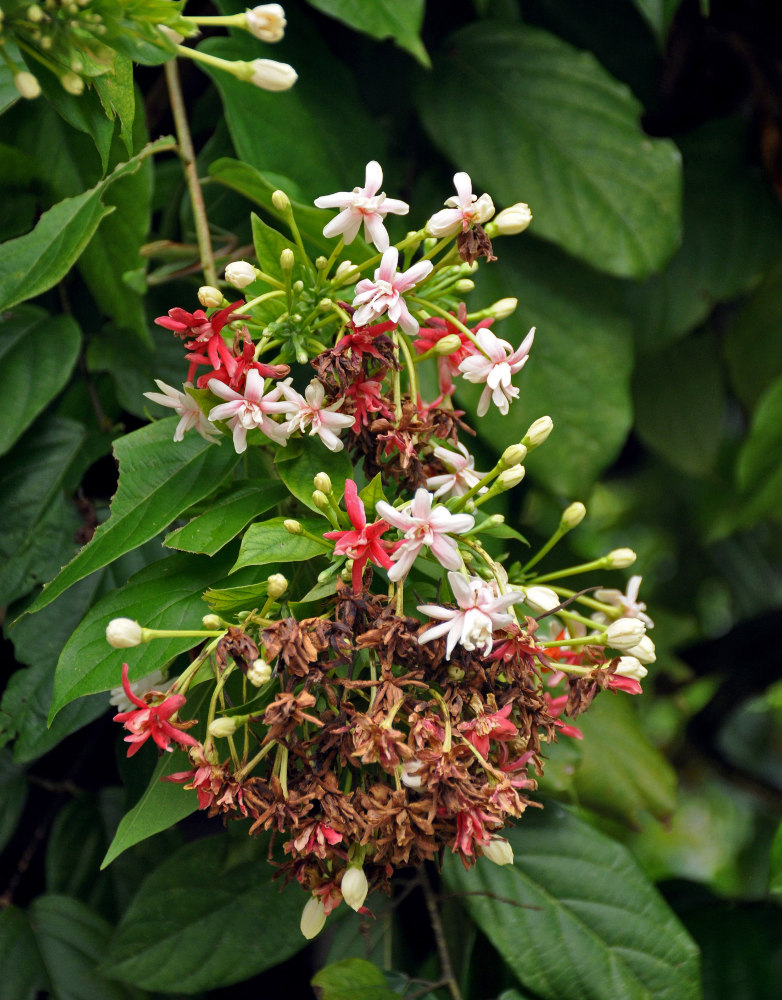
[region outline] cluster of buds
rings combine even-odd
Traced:
[[[311,507],[322,516],[276,518],[291,535],[309,539],[317,553],[306,567],[291,562],[292,579],[276,573],[263,582],[260,606],[230,613],[216,603],[199,632],[165,633],[122,619],[109,624],[107,640],[119,649],[174,634],[200,635],[205,643],[195,660],[162,691],[132,689],[125,669],[121,693],[134,708],[119,713],[133,754],[145,739],[188,754],[191,766],[167,779],[185,784],[211,816],[251,819],[251,832],[269,831],[283,839],[282,877],[298,881],[309,894],[301,931],[313,937],[340,902],[364,913],[370,892],[387,889],[395,869],[423,864],[450,849],[469,867],[481,856],[499,865],[514,860],[501,830],[524,814],[544,767],[546,747],[560,736],[580,738],[579,730],[561,717],[576,718],[602,689],[637,694],[654,654],[645,605],[638,600],[640,577],[632,577],[627,590],[563,587],[569,577],[627,568],[636,556],[620,548],[587,563],[545,573],[537,565],[587,514],[579,501],[566,508],[554,533],[524,565],[491,555],[492,537],[516,534],[484,506],[523,483],[527,458],[553,431],[553,420],[543,415],[483,473],[461,438],[471,430],[453,399],[463,382],[483,385],[478,415],[495,406],[501,420],[520,393],[513,381],[531,354],[534,330],[515,348],[494,333],[494,324],[514,311],[515,301],[471,314],[462,300],[480,259],[495,260],[490,237],[526,228],[530,211],[520,204],[496,217],[489,196],[475,197],[467,174],[455,175],[456,195],[421,228],[392,245],[385,216],[407,214],[407,204],[384,196],[380,164],[371,162],[362,187],[317,199],[318,207],[339,210],[323,233],[339,240],[330,258],[307,259],[290,202],[281,191],[273,197],[294,238],[272,275],[243,260],[226,268],[226,279],[247,297],[230,303],[218,288],[204,287],[195,313],[177,307],[156,321],[183,339],[189,368],[182,391],[158,382],[161,391],[146,396],[179,414],[176,441],[191,429],[212,442],[229,433],[236,452],[258,447],[282,453],[293,438],[318,438],[324,454],[347,450],[355,471],[340,481],[324,470],[313,477]],[[210,668],[214,690],[196,739],[184,714],[186,693]],[[362,230],[377,252],[358,264],[341,258]],[[432,364],[438,396],[428,402],[421,394],[420,365]]]

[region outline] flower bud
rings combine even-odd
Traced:
[[[321,491],[328,496],[332,491],[332,483],[330,478],[326,472],[320,471],[314,478],[314,485],[316,489]]]
[[[277,210],[281,212],[286,212],[290,210],[291,205],[290,200],[285,192],[279,189],[274,191],[271,197],[272,203]]]
[[[60,83],[67,92],[75,96],[80,95],[84,89],[84,81],[80,76],[72,72],[67,72],[60,77]]]
[[[506,318],[512,314],[516,309],[518,305],[518,299],[513,297],[508,297],[497,301],[486,310],[489,315],[499,320]]]
[[[561,604],[561,598],[551,589],[541,585],[535,585],[523,588],[525,603],[536,612],[546,614],[551,612]]]
[[[357,267],[350,260],[345,260],[340,263],[336,269],[334,281],[336,285],[351,283],[357,280],[359,272]]]
[[[249,82],[262,89],[273,92],[279,92],[288,90],[295,84],[298,75],[292,66],[288,64],[267,59],[257,58],[250,63],[251,71]]]
[[[458,292],[462,294],[466,294],[474,289],[475,283],[471,279],[463,278],[456,281],[453,287]]]
[[[303,531],[302,525],[297,520],[291,519],[286,519],[283,523],[285,530],[294,535],[301,534]]]
[[[271,679],[272,673],[270,665],[263,659],[260,658],[255,660],[247,671],[246,676],[249,683],[256,687],[260,687]]]
[[[633,649],[645,635],[646,627],[639,619],[624,617],[609,624],[605,631],[606,643],[615,649],[635,655]]]
[[[269,576],[267,580],[267,596],[275,600],[284,594],[288,586],[288,582],[285,576],[280,573],[276,573]]]
[[[514,863],[514,853],[509,841],[504,838],[496,836],[492,836],[487,844],[482,847],[483,854],[487,859],[500,866],[506,865]]]
[[[413,789],[417,789],[421,787],[422,783],[422,777],[420,773],[422,762],[416,759],[406,761],[402,764],[401,783],[407,787]]]
[[[276,3],[266,3],[247,10],[245,14],[246,26],[253,36],[264,42],[271,43],[279,42],[283,38],[286,25],[285,13],[281,5]]]
[[[524,444],[519,443],[507,447],[502,454],[501,459],[502,464],[508,468],[514,466],[523,462],[527,454],[527,449]]]
[[[362,907],[368,893],[368,882],[362,867],[351,866],[345,872],[340,886],[343,898],[348,905],[357,912]]]
[[[518,203],[503,210],[495,217],[494,222],[498,235],[512,235],[520,233],[527,229],[533,217],[528,205],[524,203]]]
[[[31,73],[27,71],[22,71],[15,74],[13,78],[14,85],[21,96],[26,99],[36,99],[41,93],[41,87],[36,77]]]
[[[315,490],[312,495],[312,501],[318,509],[323,510],[329,506],[329,499],[321,490]]]
[[[293,268],[295,261],[295,257],[293,252],[289,247],[282,250],[280,257],[280,266],[285,271],[289,271]]]
[[[202,619],[202,625],[207,629],[213,630],[220,629],[223,623],[217,614],[210,613],[203,616]]]
[[[242,260],[229,263],[225,269],[225,279],[234,287],[241,290],[256,280],[256,269],[251,263]]]
[[[447,334],[438,340],[434,348],[435,352],[439,355],[444,356],[450,355],[459,349],[462,345],[461,339],[458,334]]]
[[[563,511],[560,522],[560,526],[561,530],[571,530],[580,524],[586,515],[586,508],[584,504],[580,502],[573,502]]]
[[[158,24],[157,26],[160,31],[166,38],[170,42],[175,45],[181,44],[184,40],[184,36],[175,30],[164,24]]]
[[[143,642],[143,630],[137,622],[128,618],[117,618],[111,620],[106,628],[106,640],[112,647],[117,649],[135,647]]]
[[[42,21],[44,17],[44,12],[40,6],[36,4],[33,4],[28,7],[26,11],[26,17],[28,21],[35,23]]]
[[[233,735],[237,728],[235,720],[231,717],[215,718],[208,726],[208,732],[210,736],[218,738],[224,738]]]
[[[326,312],[333,307],[333,302],[330,298],[326,297],[319,300],[318,307],[322,312]]]
[[[450,664],[447,671],[449,679],[458,684],[464,678],[465,674],[464,669],[455,664]]]
[[[619,658],[616,668],[615,673],[622,676],[634,679],[639,681],[645,677],[648,672],[645,666],[644,667],[638,658],[632,655],[625,655]]]
[[[508,490],[519,484],[523,479],[525,475],[525,466],[517,464],[500,473],[496,481],[501,490]]]
[[[553,428],[553,421],[548,415],[535,420],[521,441],[530,449],[537,447],[547,439]]]
[[[325,910],[322,901],[313,895],[304,906],[300,923],[300,929],[303,936],[309,940],[314,938],[318,935],[325,925],[326,917]]]
[[[634,657],[643,664],[650,664],[655,662],[656,658],[656,651],[654,643],[648,635],[644,635],[635,646],[625,651],[631,656]]]
[[[213,286],[205,285],[199,288],[198,293],[198,299],[201,305],[205,308],[217,308],[223,303],[223,295],[221,291]]]
[[[612,551],[605,557],[606,563],[608,567],[616,569],[626,568],[634,564],[637,558],[636,553],[632,550],[628,548],[620,548]]]

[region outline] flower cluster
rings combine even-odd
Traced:
[[[514,312],[515,299],[471,314],[460,296],[470,290],[477,257],[494,260],[491,238],[525,228],[530,217],[525,205],[508,210],[503,231],[488,195],[474,196],[468,175],[455,174],[456,194],[419,229],[392,245],[386,217],[408,214],[408,205],[382,193],[383,170],[372,161],[362,187],[317,198],[317,207],[339,211],[323,221],[323,234],[338,241],[330,258],[306,259],[294,209],[281,191],[272,200],[294,237],[272,274],[245,260],[228,266],[225,279],[246,297],[229,303],[217,287],[200,289],[201,310],[173,308],[156,322],[183,339],[188,371],[182,390],[161,384],[147,397],[179,414],[175,440],[192,430],[213,443],[228,434],[237,454],[264,447],[293,495],[281,516],[251,525],[256,547],[273,541],[286,574],[259,575],[248,608],[232,589],[205,594],[215,610],[204,618],[204,647],[165,692],[134,692],[124,671],[123,692],[135,708],[121,713],[133,754],[150,736],[160,748],[186,750],[191,765],[167,779],[184,785],[211,816],[251,819],[251,832],[270,831],[283,840],[282,877],[299,882],[309,894],[301,929],[312,937],[341,900],[363,912],[369,892],[387,888],[395,869],[428,861],[450,849],[469,867],[482,855],[498,864],[513,861],[501,831],[526,810],[545,766],[546,746],[560,736],[581,737],[571,722],[603,689],[636,694],[655,652],[636,576],[625,593],[613,588],[574,590],[560,585],[566,575],[628,567],[636,556],[625,548],[563,572],[538,573],[537,563],[587,513],[580,502],[567,507],[556,532],[524,566],[493,556],[492,535],[519,537],[484,505],[523,482],[527,454],[544,443],[554,424],[543,416],[485,472],[480,472],[462,437],[472,432],[453,398],[472,383],[483,386],[476,412],[506,415],[521,389],[514,381],[530,357],[534,328],[516,346],[495,334],[494,325]],[[206,664],[215,687],[195,737],[180,718],[190,685],[202,682]],[[121,649],[169,634],[120,619],[110,624],[107,640]],[[296,456],[321,466],[309,487],[290,475],[290,443],[296,440]],[[352,250],[364,263],[341,259],[345,246],[358,243],[360,230],[376,251]],[[424,399],[423,385],[437,386],[437,398]]]

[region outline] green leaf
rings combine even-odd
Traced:
[[[31,613],[43,608],[77,581],[152,538],[171,523],[179,514],[212,493],[217,485],[229,474],[238,459],[230,446],[211,445],[195,434],[190,434],[181,442],[173,442],[173,432],[178,418],[170,417],[140,429],[114,441],[114,453],[120,465],[119,486],[112,502],[110,519],[98,527],[93,538],[44,590],[27,610]]]
[[[627,695],[606,693],[600,695],[586,713],[579,717],[576,723],[584,734],[580,763],[576,764],[574,784],[577,800],[580,804],[635,828],[640,826],[645,815],[650,814],[660,821],[668,820],[676,808],[677,775],[664,756],[642,733],[633,703]]]
[[[113,72],[94,78],[92,84],[103,106],[105,114],[113,119],[116,115],[120,122],[120,135],[129,156],[133,154],[133,132],[136,104],[133,74],[133,65],[130,59],[117,54],[114,63]]]
[[[387,502],[386,497],[383,492],[382,476],[379,472],[366,487],[360,490],[358,495],[364,503],[368,519],[371,519],[377,502],[381,500]]]
[[[272,563],[285,563],[309,560],[321,556],[329,555],[333,552],[332,544],[325,539],[321,542],[303,535],[292,534],[283,527],[286,518],[276,517],[262,523],[250,525],[243,538],[238,558],[233,568],[234,571],[245,566],[263,566]],[[307,517],[296,519],[308,532],[322,536],[324,528],[331,530],[326,520]]]
[[[103,967],[107,974],[150,990],[191,994],[241,981],[285,960],[307,944],[299,930],[300,913],[306,898],[295,885],[282,889],[270,880],[273,870],[262,856],[247,862],[232,858],[227,836],[204,839],[182,848],[146,878],[118,928]],[[238,928],[262,928],[262,933],[254,934],[249,948],[246,936],[236,932]]]
[[[740,487],[746,498],[741,515],[741,522],[747,524],[773,511],[779,513],[782,508],[782,377],[779,377],[761,398],[754,413],[749,434],[739,456],[737,472]]]
[[[65,386],[77,359],[81,341],[79,328],[72,318],[66,315],[52,317],[43,310],[32,306],[20,306],[0,318],[0,363],[3,373],[3,402],[5,415],[0,427],[0,455],[5,454],[38,415]],[[56,352],[51,349],[51,343],[57,343]]]
[[[664,46],[672,20],[682,0],[632,0],[652,30],[661,48]]]
[[[111,689],[119,684],[123,662],[129,663],[131,679],[137,679],[159,669],[177,655],[199,644],[204,639],[197,636],[162,638],[129,649],[113,649],[105,639],[105,628],[114,617],[128,617],[150,628],[193,630],[200,628],[203,611],[202,594],[204,589],[225,577],[232,554],[211,558],[177,554],[153,563],[132,576],[125,586],[106,595],[90,611],[65,645],[57,665],[50,719],[54,718],[61,708],[77,698]]]
[[[713,336],[708,331],[690,337],[642,360],[636,372],[634,388],[636,429],[640,438],[655,451],[685,474],[704,476],[712,470],[723,439],[727,402],[721,364],[716,356]]]
[[[209,510],[192,519],[189,523],[166,536],[163,543],[168,547],[195,553],[204,553],[213,555],[236,536],[249,522],[280,502],[289,495],[283,484],[273,481],[244,481],[234,482],[229,491],[209,505]]]
[[[450,854],[444,859],[443,876],[449,891],[463,894],[462,903],[523,985],[542,1000],[695,1000],[700,997],[697,948],[626,849],[560,807],[549,803],[542,812],[530,809],[508,835],[516,856],[513,866],[499,867],[483,859],[469,872]]]
[[[11,755],[3,749],[0,753],[0,851],[2,851],[16,830],[17,824],[23,812],[27,799],[28,788],[27,781],[24,771],[11,761]]]
[[[769,892],[776,897],[782,897],[782,823],[780,823],[775,835],[772,846],[770,866],[770,875]]]
[[[257,214],[251,212],[251,220],[254,248],[260,269],[266,273],[279,279],[283,276],[280,264],[280,255],[284,249],[290,249],[294,254],[294,258],[298,260],[301,255],[294,243],[289,240],[279,232],[266,224]]]
[[[388,988],[385,975],[376,965],[363,959],[354,957],[335,962],[318,971],[311,980],[311,985],[317,989],[320,1000],[394,1000],[400,995]]]
[[[763,282],[729,326],[724,337],[724,349],[728,365],[731,382],[736,393],[745,406],[754,408],[759,399],[778,377],[782,376],[782,352],[780,348],[779,332],[782,327],[782,265],[778,265],[769,271]],[[757,220],[758,226],[768,216],[761,216]]]
[[[209,605],[210,609],[221,616],[230,615],[243,610],[250,610],[262,606],[265,602],[268,588],[267,579],[263,581],[229,588],[211,588],[204,593],[203,598]]]
[[[619,276],[642,277],[663,266],[680,241],[680,157],[672,141],[647,137],[638,124],[642,109],[628,89],[607,74],[591,54],[577,50],[547,32],[529,26],[475,23],[451,36],[419,90],[418,110],[433,140],[460,169],[470,172],[477,192],[487,190],[500,205],[528,201],[534,214],[533,233],[552,241],[596,268]]]
[[[395,44],[408,51],[424,67],[430,67],[430,60],[419,37],[424,15],[424,0],[375,0],[370,4],[357,0],[307,0],[312,6],[324,13],[338,19],[352,28],[378,40],[392,39]]]
[[[51,894],[35,898],[27,914],[13,906],[0,913],[0,965],[3,969],[3,1000],[26,1000],[43,995],[53,1000],[126,1000],[139,994],[108,980],[96,968],[105,953],[112,929],[109,924],[81,902],[65,896]]]
[[[139,169],[144,159],[156,152],[171,148],[172,140],[167,136],[147,145],[139,154],[127,162],[119,165],[105,178],[92,188],[77,196],[65,199],[43,214],[32,232],[5,243],[0,249],[0,311],[41,294],[61,280],[80,256],[94,235],[101,220],[115,209],[103,203],[103,196],[109,186],[121,178],[130,176]]]
[[[312,499],[314,488],[314,477],[320,472],[327,471],[331,479],[335,496],[338,500],[343,496],[345,479],[353,477],[353,466],[346,451],[329,452],[319,438],[308,435],[293,439],[286,447],[278,449],[275,460],[278,474],[293,495],[313,511],[318,510]]]

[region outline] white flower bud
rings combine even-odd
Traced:
[[[246,676],[249,683],[256,687],[260,687],[266,683],[271,679],[272,673],[270,665],[264,660],[260,658],[255,660],[248,670]]]
[[[231,717],[215,718],[208,726],[208,732],[212,737],[223,738],[233,735],[237,728],[235,720]]]
[[[300,929],[303,936],[309,940],[314,938],[318,935],[325,925],[326,917],[325,910],[322,901],[315,896],[312,896],[305,905],[302,914],[300,924]]]
[[[14,85],[21,96],[26,99],[36,99],[41,93],[41,87],[36,77],[31,73],[27,71],[22,71],[15,74],[13,78]]]
[[[242,260],[229,263],[225,269],[225,279],[234,287],[241,290],[256,280],[256,269],[251,263]]]
[[[278,189],[273,192],[271,199],[274,206],[279,212],[287,212],[291,206],[290,199],[284,191]]]
[[[421,787],[422,783],[422,777],[420,772],[422,765],[419,760],[413,759],[403,763],[401,777],[402,784],[411,789],[417,789]]]
[[[458,292],[462,294],[466,294],[474,289],[475,283],[471,279],[463,278],[456,281],[453,287]]]
[[[507,467],[515,466],[523,462],[527,454],[527,449],[523,444],[519,443],[507,447],[503,452],[501,458],[502,463]]]
[[[222,620],[215,614],[209,613],[202,616],[202,624],[206,629],[215,630],[220,629],[222,625]]]
[[[501,490],[508,490],[519,484],[524,478],[526,469],[523,465],[517,464],[500,473],[496,481]]]
[[[363,905],[368,893],[368,882],[362,867],[350,866],[343,876],[340,888],[345,902],[354,910],[358,912]]]
[[[584,504],[580,502],[573,502],[563,512],[561,517],[560,524],[561,529],[566,530],[571,530],[580,524],[583,520],[586,514],[586,508]]]
[[[223,303],[223,295],[221,291],[213,286],[204,285],[199,288],[198,293],[198,299],[201,305],[205,308],[217,308]]]
[[[278,92],[290,89],[296,82],[298,75],[292,66],[288,64],[267,59],[257,58],[250,63],[252,71],[249,80],[252,84],[267,91]]]
[[[536,612],[541,613],[549,613],[561,604],[561,598],[551,589],[547,587],[539,585],[534,585],[523,589],[525,603]]]
[[[336,286],[347,284],[351,284],[357,280],[359,276],[358,268],[349,260],[345,260],[340,263],[337,268],[335,274],[334,282]]]
[[[648,635],[644,635],[637,644],[626,650],[628,654],[634,657],[643,664],[650,664],[655,662],[656,658],[656,649],[653,641]]]
[[[28,7],[26,11],[26,17],[30,22],[37,23],[43,20],[44,16],[44,12],[38,4],[33,4]]]
[[[436,342],[434,349],[437,355],[446,356],[451,354],[458,350],[462,345],[461,339],[458,334],[447,334]]]
[[[489,860],[497,865],[502,866],[514,863],[514,853],[509,841],[504,838],[496,836],[492,836],[487,844],[482,847],[483,855]]]
[[[624,617],[609,624],[605,631],[607,644],[616,649],[634,655],[633,648],[645,637],[646,627],[639,619]]]
[[[314,485],[316,489],[321,491],[328,496],[332,491],[332,483],[330,478],[326,472],[320,471],[314,478]]]
[[[277,573],[269,576],[267,580],[267,595],[275,600],[284,594],[288,586],[287,578],[283,574]]]
[[[648,672],[645,666],[644,667],[638,658],[632,655],[625,655],[619,658],[615,672],[618,675],[634,679],[639,681],[645,677]]]
[[[522,441],[530,448],[534,448],[539,446],[547,439],[553,428],[553,420],[548,416],[543,416],[532,423]]]
[[[158,24],[157,26],[160,31],[172,44],[177,45],[181,44],[184,40],[184,36],[175,30],[164,24]]]
[[[293,252],[289,247],[282,250],[280,257],[280,265],[283,270],[289,271],[293,268],[295,261],[295,257]]]
[[[292,534],[297,535],[302,533],[303,531],[302,525],[297,520],[291,519],[287,519],[282,523],[285,530]]]
[[[501,211],[494,220],[498,235],[512,235],[520,233],[527,229],[533,217],[528,205],[524,203],[518,203]]]
[[[518,299],[513,297],[506,297],[496,302],[488,308],[487,313],[496,319],[500,320],[508,317],[515,311],[518,305]]]
[[[312,495],[312,500],[314,504],[318,509],[323,510],[329,506],[329,499],[321,490],[315,490]]]
[[[245,16],[247,29],[259,40],[269,43],[277,43],[283,38],[286,25],[285,13],[281,5],[276,3],[268,3],[246,10]]]
[[[75,96],[80,95],[84,89],[84,81],[80,76],[72,72],[66,72],[60,79],[60,83],[67,92]]]
[[[111,620],[106,628],[106,641],[114,648],[120,649],[134,647],[143,642],[143,630],[137,622],[128,618],[117,618]]]
[[[632,550],[628,548],[620,548],[610,552],[605,558],[607,564],[610,568],[619,569],[626,568],[634,564],[637,558],[636,553]]]

